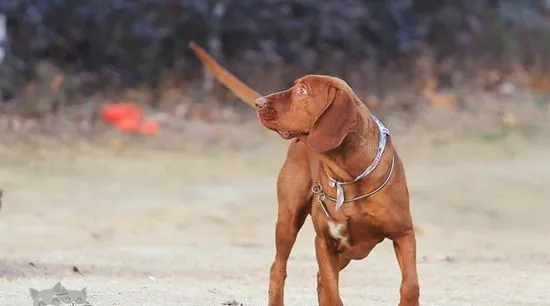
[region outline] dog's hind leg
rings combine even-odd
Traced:
[[[303,144],[295,141],[290,145],[287,157],[284,164],[279,173],[277,184],[278,212],[275,234],[276,244],[276,251],[275,258],[270,270],[269,293],[269,306],[280,306],[284,305],[284,285],[287,273],[287,262],[299,231],[303,225],[305,220],[311,209],[311,175],[308,166],[308,157]]]

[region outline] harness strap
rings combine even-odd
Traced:
[[[332,219],[331,215],[325,202],[325,200],[329,200],[337,203],[337,199],[329,196],[325,194],[320,183],[316,183],[316,184],[312,186],[312,192],[317,195],[317,199],[320,205],[328,219]],[[380,186],[369,192],[365,194],[351,198],[351,199],[344,200],[342,204],[357,201],[371,196],[375,194],[387,185],[393,173],[395,166],[395,155],[392,155],[392,162],[388,173],[385,179]],[[336,207],[337,211],[339,207]]]
[[[345,182],[341,182],[333,178],[325,171],[325,173],[329,179],[329,186],[336,189],[336,199],[335,201],[337,210],[342,206],[345,200],[343,185],[351,184],[356,182],[369,175],[378,165],[386,148],[387,140],[390,134],[389,129],[385,127],[383,123],[375,116],[372,113],[371,115],[378,127],[379,131],[379,141],[377,151],[374,159],[368,167],[352,181]]]

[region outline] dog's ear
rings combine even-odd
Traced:
[[[339,146],[347,135],[357,125],[357,117],[358,111],[356,103],[347,91],[337,87],[330,85],[328,89],[327,99],[328,99],[326,106],[317,118],[311,130],[307,139],[308,145],[317,152],[325,152],[333,149]]]

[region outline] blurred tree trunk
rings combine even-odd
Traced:
[[[221,51],[221,28],[222,20],[224,16],[226,9],[226,2],[223,0],[215,0],[211,8],[210,14],[211,24],[211,29],[209,37],[207,41],[209,52],[218,60],[223,62],[223,55]],[[216,84],[217,84],[213,76],[205,66],[203,69],[203,91],[213,95]]]
[[[5,95],[5,91],[7,91],[10,86],[10,78],[7,67],[6,54],[7,56],[7,42],[8,42],[7,38],[6,17],[2,14],[0,14],[0,103],[4,102]]]

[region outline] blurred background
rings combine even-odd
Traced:
[[[477,109],[487,103],[461,96],[462,90],[511,96],[526,89],[542,94],[550,89],[549,60],[550,3],[544,0],[444,1],[427,0],[347,1],[204,1],[186,0],[114,1],[108,5],[102,1],[6,0],[0,4],[2,31],[2,99],[4,108],[10,103],[21,113],[38,117],[67,106],[84,105],[93,97],[100,100],[128,98],[138,94],[135,102],[172,113],[177,105],[197,91],[201,100],[236,102],[234,97],[211,80],[203,78],[202,67],[187,46],[192,40],[204,47],[223,64],[258,91],[265,92],[287,87],[299,74],[318,73],[337,75],[347,80],[371,107],[393,112],[414,112],[426,102],[433,104],[451,104],[460,110],[473,104]],[[452,91],[449,96],[436,95],[439,90]],[[538,103],[545,107],[545,98],[537,98]]]
[[[418,254],[424,305],[550,305],[550,246],[547,242],[550,188],[550,0],[147,0],[1,0],[0,5],[0,191],[2,207],[0,219],[0,305],[20,305],[29,301],[28,287],[49,288],[60,278],[71,290],[87,286],[92,305],[117,305],[265,305],[268,273],[274,252],[273,234],[276,214],[275,178],[285,156],[288,143],[259,125],[253,110],[216,81],[201,65],[187,45],[193,40],[248,85],[263,94],[284,89],[303,74],[331,74],[345,79],[369,108],[387,124],[406,166],[419,246]],[[398,303],[399,273],[390,242],[383,242],[366,261],[354,263],[342,275],[342,296],[349,305],[386,305]],[[316,264],[312,245],[313,233],[307,221],[289,264],[287,300],[290,305],[314,305]],[[122,112],[130,117],[119,121]]]

